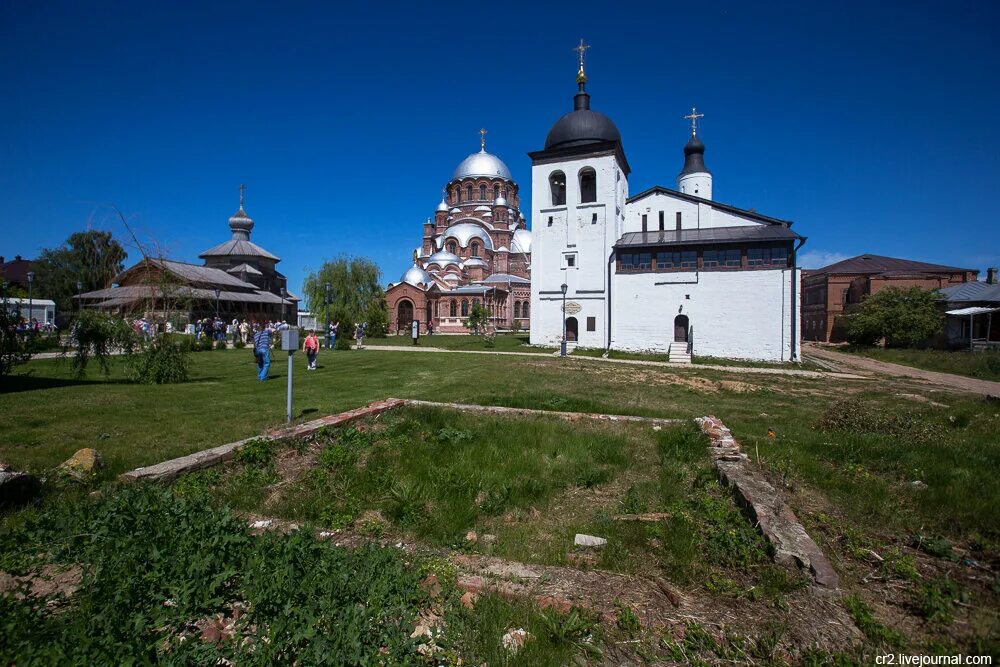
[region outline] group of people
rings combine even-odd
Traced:
[[[53,322],[40,322],[36,317],[31,317],[30,321],[22,315],[18,320],[15,329],[17,334],[23,336],[31,334],[38,335],[44,334],[47,335],[54,335],[58,330]]]

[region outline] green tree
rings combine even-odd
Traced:
[[[315,314],[322,327],[327,320],[325,283],[331,284],[329,314],[329,322],[340,322],[340,337],[353,337],[355,322],[367,322],[367,336],[372,337],[385,337],[388,325],[388,315],[384,291],[380,283],[382,273],[371,259],[360,257],[340,257],[324,262],[318,271],[309,274],[304,283],[303,292],[308,309]]]
[[[17,334],[17,327],[19,318],[13,311],[5,297],[0,303],[0,379],[8,375],[16,365],[25,363],[30,357],[28,337]]]
[[[77,292],[77,282],[81,282],[83,292],[106,288],[110,286],[115,276],[123,270],[127,253],[120,243],[108,232],[96,230],[73,233],[61,247],[43,250],[33,265],[36,276],[34,295],[56,301],[57,312],[68,313],[74,310],[73,298]]]
[[[485,333],[489,322],[489,310],[479,302],[474,302],[470,310],[468,318],[465,324],[467,328],[471,329],[473,334],[480,334]]]
[[[847,317],[847,338],[850,343],[858,345],[872,345],[884,338],[887,347],[915,347],[941,332],[942,316],[937,305],[937,293],[916,287],[906,288],[890,287],[864,298],[859,311]]]

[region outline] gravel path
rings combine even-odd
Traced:
[[[910,379],[939,388],[968,393],[1000,397],[1000,382],[990,381],[952,374],[921,369],[909,366],[876,360],[861,356],[837,351],[826,347],[807,345],[802,348],[804,356],[831,363],[842,369],[856,370],[872,373],[877,373],[893,377]]]

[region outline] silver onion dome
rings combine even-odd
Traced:
[[[429,257],[425,266],[429,268],[431,265],[436,265],[443,268],[449,264],[460,265],[462,260],[458,255],[449,252],[445,250],[440,250]]]
[[[481,239],[486,249],[493,250],[494,246],[491,237],[482,227],[477,224],[469,222],[461,222],[448,227],[443,233],[444,238],[454,238],[462,248],[468,247],[470,242],[473,238],[477,238]]]
[[[429,274],[422,268],[415,264],[401,276],[400,281],[402,283],[407,283],[414,286],[427,285],[431,284],[433,280]]]
[[[482,150],[479,152],[471,154],[458,165],[452,175],[452,180],[458,180],[469,177],[501,178],[512,182],[512,175],[505,163],[496,156]]]
[[[515,231],[512,238],[511,251],[518,253],[531,253],[531,246],[532,236],[529,230],[521,228]]]

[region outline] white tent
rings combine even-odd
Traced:
[[[34,317],[41,323],[54,323],[55,317],[55,301],[36,298],[30,299],[30,314],[29,311],[29,299],[25,298],[7,298],[7,306],[10,311],[15,312],[20,312],[21,316],[27,319]]]

